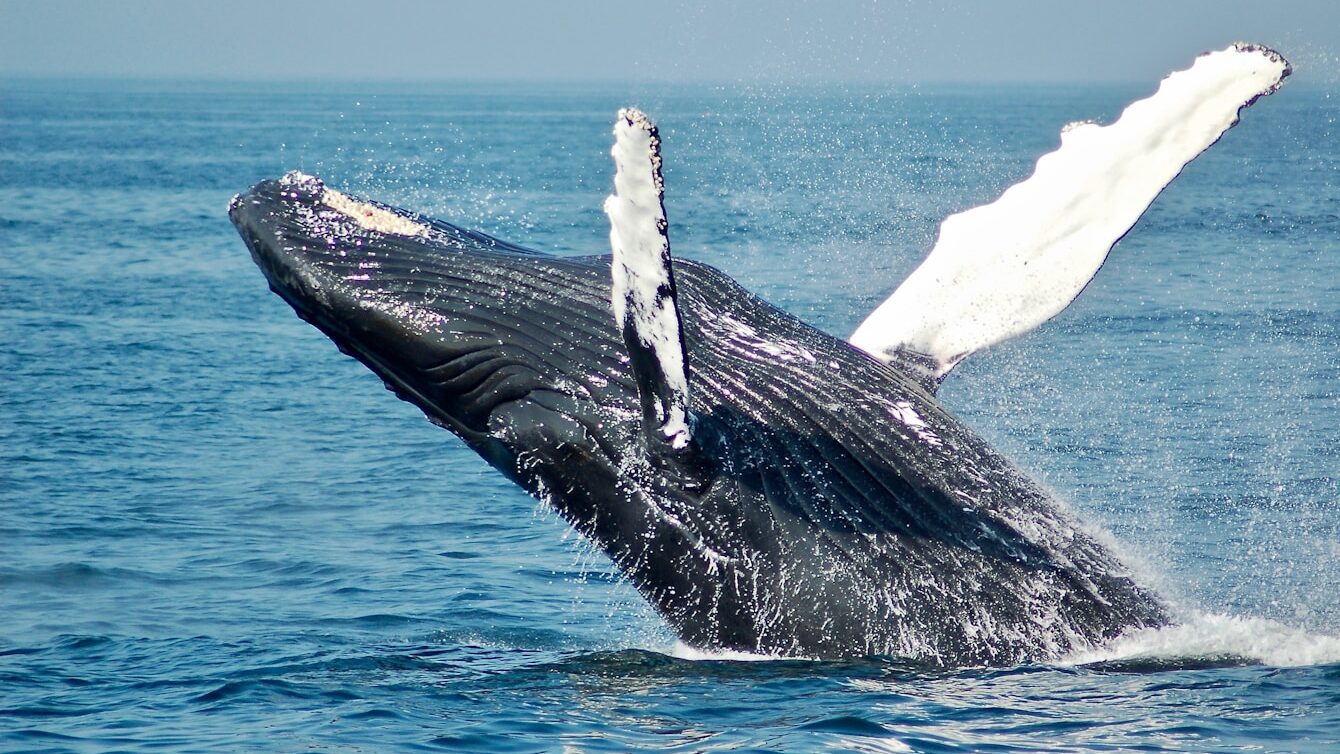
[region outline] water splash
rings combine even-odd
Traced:
[[[805,658],[788,657],[772,654],[763,654],[731,650],[713,650],[696,648],[677,640],[672,647],[661,651],[666,654],[677,659],[692,661],[760,662],[773,661],[790,661],[805,660]]]
[[[1224,659],[1237,658],[1251,664],[1257,663],[1278,667],[1300,667],[1340,663],[1340,637],[1311,632],[1268,619],[1205,612],[1195,615],[1180,625],[1136,631],[1103,648],[1075,653],[1061,660],[1060,665],[1085,665],[1136,660],[1173,661],[1214,658]]]

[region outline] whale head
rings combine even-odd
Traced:
[[[518,457],[502,439],[508,431],[508,417],[529,412],[535,415],[520,424],[555,433],[554,445],[576,448],[581,431],[568,421],[540,421],[540,414],[564,402],[568,417],[589,402],[575,399],[611,386],[600,374],[618,363],[614,342],[598,344],[599,353],[580,353],[578,331],[608,324],[606,311],[585,311],[577,302],[608,304],[608,283],[594,266],[566,262],[456,226],[354,198],[326,187],[318,178],[294,172],[276,181],[264,181],[231,202],[229,214],[271,286],[305,320],[329,336],[342,350],[370,366],[398,396],[422,408],[430,420],[453,431],[502,471],[516,479]],[[603,364],[577,363],[583,356]]]

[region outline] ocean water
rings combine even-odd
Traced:
[[[1002,669],[935,670],[890,658],[832,662],[705,657],[681,646],[600,554],[298,318],[268,289],[224,215],[228,198],[259,180],[300,168],[352,193],[402,205],[561,255],[606,249],[610,126],[616,108],[635,102],[661,122],[674,252],[712,263],[803,319],[843,336],[924,256],[944,215],[988,200],[1026,174],[1066,121],[1110,118],[1151,87],[583,87],[48,81],[0,81],[0,371],[0,751],[900,752],[909,751],[1340,751],[1340,148],[1340,97],[1300,79],[1262,102],[1165,192],[1074,306],[1035,333],[973,357],[946,381],[942,401],[1095,524],[1177,605],[1184,624],[1050,664]]]

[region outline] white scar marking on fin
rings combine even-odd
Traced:
[[[664,187],[661,172],[660,140],[654,124],[641,112],[632,108],[620,110],[614,127],[615,143],[610,152],[616,164],[615,192],[605,199],[604,209],[611,222],[610,238],[612,251],[612,301],[616,323],[622,328],[630,317],[638,337],[652,350],[674,397],[664,408],[660,431],[673,448],[683,449],[691,440],[687,372],[675,299],[665,293],[671,289],[670,255],[667,224],[663,204]]]

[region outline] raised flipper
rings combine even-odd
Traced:
[[[603,204],[611,223],[612,269],[612,301],[616,323],[620,327],[636,378],[647,434],[677,451],[687,448],[691,441],[687,362],[679,317],[664,208],[659,135],[655,125],[637,109],[620,110],[614,128],[615,143],[611,151],[616,166],[615,191]]]
[[[1270,48],[1239,43],[1224,50],[1203,54],[1189,69],[1166,76],[1155,94],[1128,106],[1116,122],[1104,127],[1093,123],[1071,124],[1062,131],[1060,148],[1040,158],[1032,176],[1006,190],[995,202],[950,216],[941,225],[938,241],[926,260],[856,330],[848,341],[882,361],[899,366],[933,391],[948,372],[971,353],[1036,328],[1068,306],[1095,275],[1110,251],[1181,169],[1237,122],[1240,110],[1277,89],[1291,70],[1286,60]]]

